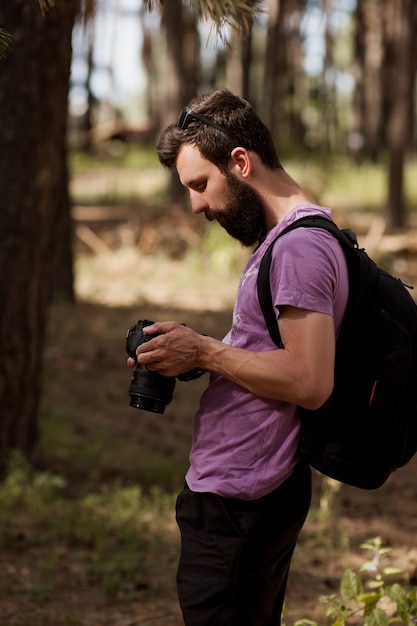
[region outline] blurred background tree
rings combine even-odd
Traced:
[[[154,143],[160,130],[175,119],[183,105],[198,92],[224,86],[252,101],[270,127],[282,157],[298,150],[306,158],[346,156],[359,163],[371,160],[387,163],[387,196],[381,213],[387,228],[405,228],[410,217],[404,194],[404,167],[415,146],[417,43],[417,5],[414,0],[237,0],[226,3],[213,0],[173,0],[167,1],[111,0],[58,1],[37,0],[37,11],[30,0],[14,0],[0,6],[0,47],[3,53],[0,76],[0,108],[2,157],[0,161],[0,189],[3,206],[0,219],[1,348],[0,381],[0,467],[4,466],[7,450],[18,447],[30,458],[36,458],[37,422],[45,331],[52,294],[73,302],[72,224],[68,188],[68,148],[97,154],[106,141]],[[126,59],[116,60],[119,24],[125,29],[118,41],[133,42],[137,50],[137,64],[130,68],[129,81],[137,87],[121,99],[117,84]],[[170,211],[175,218],[186,213],[186,198],[175,174],[170,179]]]
[[[76,16],[85,21],[90,36],[87,61],[89,66],[88,83],[93,69],[93,49],[94,7],[92,2],[41,0],[17,0],[0,6],[0,23],[3,27],[0,42],[3,53],[13,46],[3,63],[0,75],[0,108],[2,157],[0,163],[0,193],[3,205],[0,220],[0,278],[1,290],[0,339],[2,357],[0,368],[0,472],[5,469],[9,449],[20,449],[31,461],[36,461],[42,357],[49,307],[53,292],[72,301],[74,296],[73,288],[70,203],[68,189],[67,141],[68,101],[72,55],[72,34]],[[165,28],[166,49],[164,63],[172,62],[161,78],[166,88],[157,98],[163,97],[165,116],[172,114],[182,99],[195,93],[197,70],[186,59],[198,58],[197,51],[183,46],[185,35],[196,30],[189,11],[182,11],[182,2],[160,3],[162,13],[161,28]],[[209,15],[220,28],[224,23],[241,24],[256,11],[258,3],[248,0],[236,0],[227,4],[226,13],[221,2],[193,2],[194,8],[200,16]],[[84,130],[87,134],[92,132],[94,99],[89,86],[87,114]],[[160,120],[156,109],[153,122]],[[83,146],[92,145],[87,137]],[[148,11],[154,5],[147,2]]]
[[[2,205],[0,217],[0,281],[1,289],[0,332],[1,358],[0,373],[0,470],[4,469],[7,449],[19,448],[31,459],[35,450],[37,437],[37,417],[39,404],[43,346],[49,305],[51,297],[57,246],[60,239],[68,245],[69,235],[57,237],[57,233],[69,222],[68,172],[66,154],[68,88],[71,63],[71,39],[76,10],[75,2],[62,3],[58,8],[43,15],[27,0],[2,3],[0,10],[0,22],[12,36],[13,50],[2,63],[0,75],[0,107],[2,156],[0,160],[0,194]],[[73,296],[70,278],[66,288],[68,295]],[[71,265],[67,258],[65,268],[70,271]]]

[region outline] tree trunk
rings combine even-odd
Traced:
[[[294,138],[292,132],[296,132],[296,141],[302,133],[301,111],[303,103],[298,100],[299,97],[303,98],[303,91],[299,72],[301,61],[300,52],[300,16],[305,4],[304,0],[281,0],[277,2],[273,0],[268,0],[269,15],[266,50],[264,84],[264,101],[266,108],[266,121],[274,137],[280,137],[280,143],[290,142]]]
[[[0,139],[2,150],[0,165],[0,194],[3,202],[0,216],[0,348],[2,357],[0,364],[0,471],[4,469],[8,451],[13,448],[19,449],[32,460],[36,451],[38,414],[43,347],[54,274],[54,261],[56,257],[57,234],[66,205],[62,200],[65,196],[64,187],[67,183],[66,164],[67,101],[71,56],[71,35],[75,13],[75,1],[60,3],[43,18],[27,0],[15,0],[0,4],[0,24],[12,34],[14,42],[13,52],[2,64],[0,76]]]
[[[164,27],[166,36],[166,51],[162,81],[163,92],[161,101],[163,108],[161,112],[161,121],[164,128],[169,124],[176,120],[182,107],[197,93],[197,80],[199,69],[199,42],[195,16],[190,10],[183,6],[182,0],[172,0],[163,5],[162,12],[162,23]],[[173,207],[180,208],[185,206],[185,190],[179,181],[177,173],[174,169],[171,173],[170,196],[170,202]]]
[[[383,141],[382,122],[382,66],[383,56],[382,33],[382,14],[379,0],[358,0],[356,12],[356,56],[358,68],[357,84],[358,120],[359,124],[356,130],[361,136],[363,140],[362,150],[374,160],[377,159]]]
[[[242,54],[242,37],[240,33],[233,30],[230,35],[230,46],[227,50],[226,55],[226,82],[231,92],[243,98],[242,86],[243,88],[243,77]]]
[[[305,110],[308,106],[308,93],[306,77],[303,67],[303,60],[301,28],[302,15],[305,10],[306,0],[296,0],[293,5],[293,14],[291,18],[292,28],[291,38],[288,44],[289,47],[288,54],[290,69],[289,76],[289,100],[291,104],[289,113],[292,141],[302,146],[305,142],[305,133],[306,129],[303,117]]]
[[[88,153],[92,153],[92,136],[91,132],[94,125],[93,121],[94,109],[96,102],[93,94],[91,82],[94,69],[94,47],[95,25],[95,15],[90,15],[86,20],[85,26],[87,42],[86,41],[87,49],[86,53],[87,71],[85,82],[85,89],[87,93],[87,109],[85,114],[83,117],[83,141],[82,146],[84,151]]]
[[[273,137],[281,136],[281,132],[288,127],[288,119],[285,108],[286,84],[288,70],[288,66],[285,51],[285,11],[286,1],[277,3],[273,0],[268,0],[269,13],[266,52],[264,86],[264,97],[267,114],[266,120]]]
[[[75,303],[74,279],[74,256],[73,252],[74,230],[74,223],[71,213],[71,202],[69,194],[69,174],[66,161],[63,175],[63,181],[61,187],[62,198],[61,199],[62,204],[59,229],[56,235],[57,241],[53,290],[54,301],[70,303]]]
[[[253,22],[251,22],[247,31],[231,31],[229,39],[229,47],[227,48],[225,57],[226,61],[226,82],[230,91],[243,98],[253,102],[254,98],[252,96],[251,90],[250,75],[252,67],[252,34]]]
[[[242,74],[242,97],[249,101],[254,101],[254,95],[251,88],[251,69],[253,62],[253,48],[252,50],[253,38],[252,34],[253,28],[253,21],[251,21],[248,32],[246,33],[242,33],[241,52]]]
[[[332,0],[323,0],[323,10],[325,22],[325,29],[324,36],[325,50],[321,82],[322,87],[321,92],[322,97],[320,109],[321,113],[322,145],[325,153],[330,154],[335,152],[337,131],[336,126],[336,101],[335,76],[333,58],[333,52],[334,40],[331,26],[332,10]]]
[[[415,63],[413,56],[414,45],[413,40],[415,12],[415,0],[386,0],[384,7],[384,44],[385,53],[384,74],[384,91],[386,106],[386,117],[385,122],[387,143],[389,158],[389,179],[387,205],[387,216],[389,227],[404,227],[406,223],[406,211],[403,186],[405,157],[409,143],[409,134],[412,127],[412,120],[410,116],[412,109]]]

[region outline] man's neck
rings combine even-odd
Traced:
[[[265,226],[268,231],[277,224],[297,206],[301,204],[310,203],[315,204],[315,201],[311,195],[305,191],[283,170],[266,172],[259,188],[256,186],[258,191],[261,195],[265,206]]]

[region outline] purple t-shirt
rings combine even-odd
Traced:
[[[249,500],[261,497],[275,489],[289,477],[298,461],[297,450],[299,441],[300,423],[297,407],[293,404],[257,396],[239,385],[221,376],[212,373],[209,386],[202,396],[200,406],[195,416],[190,465],[186,479],[191,490],[199,492],[212,492],[222,496]],[[274,247],[270,276],[271,290],[278,316],[280,306],[287,305],[333,315],[336,335],[339,330],[348,295],[348,282],[346,262],[340,245],[330,233],[321,229],[299,228],[285,235]],[[256,284],[260,262],[270,242],[289,224],[305,215],[320,214],[330,218],[331,210],[307,204],[297,206],[276,226],[268,232],[266,238],[252,254],[241,277],[234,309],[232,328],[222,341],[228,345],[253,351],[269,351],[277,348],[270,338],[259,304]]]

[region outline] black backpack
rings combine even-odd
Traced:
[[[336,347],[334,388],[330,397],[319,409],[311,411],[299,407],[302,424],[300,454],[310,465],[324,474],[347,484],[366,489],[375,489],[383,485],[391,473],[408,462],[417,450],[417,306],[402,282],[377,266],[358,245],[355,234],[349,230],[341,230],[332,222],[323,216],[313,216],[299,219],[284,229],[270,245],[261,262],[257,285],[259,300],[271,337],[277,346],[283,348],[271,295],[269,278],[272,250],[278,239],[295,228],[304,227],[322,228],[330,232],[341,244],[347,261],[349,278],[349,297]]]

